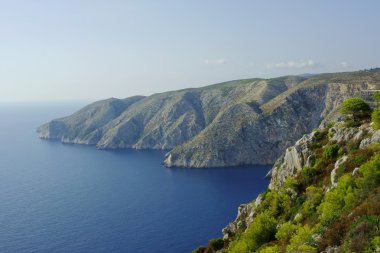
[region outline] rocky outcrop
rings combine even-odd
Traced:
[[[245,231],[250,223],[252,223],[253,220],[255,215],[255,209],[261,204],[262,200],[263,199],[259,196],[258,196],[255,201],[245,204],[241,204],[238,209],[238,213],[236,219],[227,225],[222,231],[224,240],[227,240],[234,237],[235,234],[239,232]]]
[[[288,147],[304,134],[309,132],[314,128],[325,125],[329,121],[340,117],[338,113],[340,105],[345,99],[356,96],[360,96],[360,92],[369,88],[371,82],[362,82],[354,77],[350,80],[342,79],[338,82],[336,75],[316,76],[290,88],[257,107],[253,108],[244,103],[234,105],[221,112],[210,125],[196,136],[182,145],[175,147],[168,155],[164,165],[171,167],[217,167],[231,165],[262,164],[272,164],[284,151]]]
[[[281,188],[287,179],[294,176],[301,171],[304,166],[310,167],[314,158],[314,152],[311,146],[321,132],[317,131],[305,135],[295,143],[295,145],[286,149],[284,153],[276,162],[270,172],[271,178],[269,189],[274,190]],[[359,127],[345,127],[342,122],[338,122],[328,130],[329,140],[336,143],[346,143],[353,142],[359,144],[359,148],[363,148],[374,143],[380,143],[380,130],[374,130],[370,124],[364,124]],[[331,183],[332,187],[336,187],[336,175],[339,167],[347,161],[347,156],[344,156],[336,161],[334,168],[331,172]]]
[[[86,144],[93,145],[97,144],[104,132],[106,126],[110,121],[119,116],[129,107],[143,98],[142,96],[136,96],[125,99],[119,99],[113,98],[96,102],[87,106],[70,116],[63,118],[53,120],[50,122],[41,126],[37,130],[37,132],[41,138],[48,139],[54,139],[59,140],[64,143]]]
[[[359,147],[362,148],[366,147],[373,143],[380,143],[380,130],[374,130],[373,128],[369,128],[366,133],[366,136],[361,140],[360,145]]]
[[[337,185],[337,173],[341,165],[343,165],[347,160],[348,156],[343,156],[335,162],[334,168],[331,172],[330,177],[331,185],[332,187],[336,187]]]
[[[341,146],[346,148],[351,143],[356,143],[360,149],[376,143],[380,143],[380,130],[375,130],[368,122],[358,127],[345,127],[343,122],[339,122],[327,129],[321,128],[312,132],[313,133],[303,135],[294,145],[286,149],[282,156],[277,160],[269,174],[271,175],[271,180],[268,188],[271,191],[279,192],[284,190],[285,181],[289,178],[294,178],[306,166],[311,167],[315,164],[316,146],[317,141],[325,140],[325,146],[319,147],[323,149],[327,145],[334,143],[340,143]],[[249,203],[239,205],[238,212],[236,219],[227,225],[222,231],[224,241],[234,240],[236,235],[244,233],[255,218],[258,210],[257,207],[261,205],[264,199],[261,194],[255,200]],[[333,188],[337,186],[339,177],[344,170],[347,162],[350,160],[349,155],[346,154],[337,159],[334,163],[333,168],[330,173],[330,185],[325,185],[324,195]],[[292,188],[286,188],[285,191],[290,193],[291,199],[295,199],[299,196]],[[360,173],[360,168],[355,168],[351,173],[352,177],[357,177]],[[293,220],[301,219],[302,214],[298,213]]]
[[[316,127],[325,124],[326,120],[337,118],[336,112],[343,100],[347,98],[360,95],[361,91],[372,87],[380,81],[380,70],[315,75],[309,78],[290,76],[271,79],[250,79],[233,81],[199,88],[160,93],[147,97],[134,97],[126,99],[111,99],[95,103],[70,116],[52,121],[40,127],[38,131],[41,138],[57,139],[62,142],[95,145],[101,149],[117,149],[124,148],[169,150],[164,163],[167,167],[217,167],[256,164],[273,164],[279,155],[296,140]]]
[[[302,170],[303,166],[310,166],[313,159],[313,153],[311,149],[311,145],[315,140],[319,133],[320,132],[315,131],[310,134],[307,134],[297,141],[294,146],[287,148],[285,152],[276,162],[271,170],[271,180],[269,185],[269,189],[273,190],[277,190],[283,185],[287,178],[292,177]]]

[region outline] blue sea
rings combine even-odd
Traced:
[[[263,177],[271,167],[261,166],[209,169],[168,169],[161,165],[165,153],[158,151],[137,151],[133,150],[111,151],[98,150],[93,146],[67,145],[52,141],[40,140],[35,133],[36,127],[54,118],[68,115],[81,108],[86,103],[46,103],[0,104],[0,252],[92,252],[175,253],[190,252],[198,246],[207,243],[208,239],[222,237],[221,229],[236,217],[238,206],[255,198],[258,194],[266,189],[269,181]]]

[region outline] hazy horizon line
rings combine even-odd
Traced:
[[[4,100],[0,101],[0,104],[13,104],[18,103],[16,104],[27,103],[61,103],[90,103],[102,100],[111,99],[111,98],[122,99],[135,96],[141,96],[148,97],[157,94],[168,92],[184,90],[189,89],[195,89],[215,85],[235,81],[253,79],[261,79],[266,80],[284,77],[289,76],[303,76],[308,75],[312,76],[317,75],[339,73],[344,73],[364,71],[379,69],[380,67],[370,67],[372,68],[359,69],[346,71],[328,72],[308,72],[297,74],[281,75],[277,75],[270,77],[251,77],[234,79],[223,81],[218,81],[207,84],[199,85],[200,86],[194,85],[179,89],[165,90],[144,95],[142,94],[133,94],[122,97],[110,96],[111,97],[77,98],[71,98],[49,99],[50,98],[44,99],[22,99]]]

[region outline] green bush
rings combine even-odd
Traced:
[[[310,168],[306,166],[294,177],[288,178],[278,190],[268,190],[260,195],[262,202],[255,209],[256,216],[247,229],[236,234],[233,240],[228,243],[228,252],[237,253],[253,252],[266,253],[293,252],[324,252],[328,246],[337,246],[337,252],[375,252],[380,244],[380,143],[372,144],[365,148],[359,148],[360,140],[343,141],[338,143],[329,140],[327,131],[319,129],[314,143],[310,143],[314,152]],[[200,247],[196,253],[212,253],[227,247],[222,239],[214,239],[209,241],[208,247]],[[337,186],[329,189],[331,171],[334,167],[335,160],[344,154],[348,159],[340,165],[337,174]],[[356,168],[360,169],[353,175],[352,171]]]
[[[303,253],[307,253],[316,252],[315,241],[313,237],[313,233],[314,231],[307,225],[303,226],[305,227],[299,227],[297,230],[296,234],[290,239],[290,243],[286,248],[286,252]]]
[[[350,152],[354,151],[358,149],[360,145],[360,139],[351,139],[347,145],[347,151]]]
[[[355,122],[359,122],[363,120],[368,119],[370,116],[371,109],[370,107],[363,99],[359,98],[351,98],[344,101],[340,109],[341,113],[344,114],[349,115],[349,119],[351,119]]]
[[[317,131],[318,133],[315,138],[315,140],[311,145],[311,149],[314,150],[315,150],[322,147],[326,144],[327,144],[328,140],[328,130],[324,129],[325,130],[319,131],[321,132]]]
[[[336,121],[330,121],[326,126],[327,129],[329,129],[333,127],[336,123]]]
[[[367,147],[362,149],[358,149],[350,153],[347,160],[345,164],[345,171],[347,172],[352,171],[356,168],[359,167],[368,161],[369,161],[376,151],[376,143],[375,145],[371,145]]]
[[[213,250],[214,251],[216,251],[222,249],[224,246],[224,242],[222,238],[216,238],[218,239],[213,239],[209,240],[208,247],[209,248]]]
[[[374,99],[376,103],[376,107],[379,108],[380,94],[380,92],[378,91],[376,93],[375,91],[373,95],[373,99]]]
[[[360,167],[359,171],[362,175],[363,176],[356,179],[358,185],[360,189],[360,196],[363,197],[367,195],[368,193],[376,187],[380,185],[380,153],[378,153],[372,157],[370,161],[367,162]]]
[[[288,244],[288,243],[297,230],[297,225],[295,225],[289,222],[286,222],[280,227],[275,236],[276,238],[280,243],[280,244],[284,245]]]
[[[330,226],[329,225],[319,241],[318,246],[318,252],[324,251],[325,248],[332,245],[340,245],[342,241],[346,234],[348,227],[349,227],[352,220],[348,217],[347,216],[343,216],[343,217],[333,223]]]
[[[203,246],[199,246],[198,248],[192,251],[192,253],[205,253],[207,249],[207,248]]]
[[[323,196],[323,189],[318,187],[313,186],[309,186],[306,190],[306,199],[302,207],[301,214],[306,217],[312,218],[315,213],[316,215],[316,207],[321,203]]]
[[[276,245],[274,246],[268,246],[264,247],[257,252],[259,253],[279,253],[281,252],[279,247]]]
[[[327,164],[325,159],[317,158],[319,159],[316,159],[314,164],[313,167],[313,168],[315,171],[322,170]]]
[[[244,234],[240,238],[233,242],[231,244],[228,252],[234,253],[251,252],[257,251],[262,245],[275,239],[277,221],[273,217],[267,213],[260,213],[256,217]]]
[[[302,170],[302,182],[305,186],[306,185],[310,184],[313,180],[315,176],[317,173],[317,169],[315,167],[311,167],[305,166]]]
[[[349,234],[350,239],[349,242],[349,248],[351,252],[361,252],[363,248],[370,244],[369,239],[373,236],[379,231],[380,227],[380,220],[378,217],[374,216],[362,216],[360,219],[355,222],[354,223]]]
[[[323,225],[327,225],[331,224],[331,222],[335,221],[342,213],[348,207],[355,204],[354,188],[355,186],[354,182],[352,179],[350,174],[344,174],[338,181],[337,187],[329,191],[325,196],[324,200],[321,204],[317,209],[319,215],[319,219]]]
[[[365,252],[373,252],[375,253],[380,247],[380,236],[375,236],[371,241],[367,248]]]
[[[372,119],[374,129],[380,129],[380,109],[378,108],[374,110],[371,115],[371,121]]]
[[[339,145],[337,144],[334,144],[327,146],[324,151],[323,153],[323,157],[327,159],[333,159],[337,157],[338,155],[339,149]]]

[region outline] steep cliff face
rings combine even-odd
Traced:
[[[315,75],[309,78],[290,76],[271,79],[250,79],[234,81],[193,89],[188,89],[157,94],[147,97],[134,97],[121,100],[113,99],[97,102],[68,117],[54,120],[40,127],[38,131],[41,138],[56,139],[66,143],[91,144],[103,149],[135,148],[140,149],[159,149],[170,150],[164,162],[167,167],[212,167],[254,164],[272,164],[279,155],[296,140],[313,128],[325,124],[326,120],[336,118],[336,110],[345,98],[361,95],[361,91],[380,84],[380,70],[343,73]]]
[[[367,89],[368,85],[364,83],[351,84],[339,83],[321,83],[317,84],[296,86],[260,106],[253,106],[248,103],[241,103],[233,105],[218,115],[214,121],[204,130],[188,142],[173,149],[168,155],[165,161],[165,166],[192,167],[215,167],[231,165],[260,164],[273,164],[278,156],[289,146],[304,134],[319,126],[324,124],[325,120],[330,120],[338,117],[336,113],[343,100],[356,95],[362,90]]]
[[[320,131],[316,131],[310,134],[307,134],[297,141],[294,146],[289,147],[275,163],[270,173],[271,175],[271,180],[268,188],[271,190],[279,190],[284,184],[288,178],[293,177],[302,171],[303,167],[312,167],[313,163],[315,163],[315,158],[314,145],[320,138],[326,138],[326,132],[324,133]],[[363,125],[360,127],[351,127],[353,128],[344,127],[344,123],[339,123],[329,129],[327,133],[330,136],[329,141],[336,143],[347,143],[352,142],[357,144],[362,149],[370,145],[371,144],[380,142],[380,130],[374,130],[371,126]],[[347,157],[343,156],[335,165],[335,170],[331,172],[335,174],[338,167],[346,161]],[[334,175],[330,181],[334,182]]]
[[[87,144],[93,145],[97,144],[104,132],[105,126],[111,121],[125,111],[131,105],[144,98],[141,95],[124,99],[117,99],[113,98],[101,101],[99,101],[87,106],[70,116],[53,120],[50,122],[41,126],[37,130],[37,132],[41,138],[50,139],[57,139],[64,143]]]
[[[223,240],[219,239],[217,249],[213,243],[218,240],[211,240],[207,247],[202,246],[193,252],[319,252],[378,252],[380,248],[379,238],[380,234],[380,211],[379,207],[380,189],[380,130],[374,129],[369,123],[365,123],[358,127],[346,127],[342,121],[332,126],[323,127],[303,136],[292,146],[288,148],[276,162],[271,171],[272,176],[268,190],[257,197],[254,201],[239,206],[236,219],[226,226],[223,230]]]

